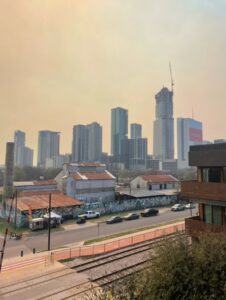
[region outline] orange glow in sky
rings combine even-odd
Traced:
[[[76,124],[87,124],[97,120],[103,127],[103,135],[104,151],[110,152],[110,109],[119,106],[129,109],[129,121],[143,124],[143,135],[149,139],[149,150],[152,151],[153,125],[155,106],[154,96],[164,85],[170,87],[169,61],[171,61],[175,84],[174,113],[175,117],[191,117],[193,106],[195,118],[204,123],[204,139],[226,138],[226,75],[226,1],[164,0],[19,0],[0,0],[0,6],[0,141],[0,162],[4,164],[5,142],[13,140],[14,130],[20,129],[26,132],[26,144],[35,150],[34,157],[36,162],[37,152],[38,131],[46,129],[61,132],[61,153],[71,152],[72,127]]]

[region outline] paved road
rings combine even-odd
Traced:
[[[151,225],[187,217],[191,216],[190,215],[190,210],[187,210],[179,212],[172,212],[169,210],[163,210],[163,213],[160,209],[160,212],[158,216],[151,217],[145,218],[141,218],[137,220],[129,221],[125,221],[121,223],[108,225],[104,223],[99,225],[99,236],[105,236],[129,230],[135,228],[140,228]],[[89,223],[81,225],[76,229],[54,232],[51,235],[51,247],[55,248],[74,243],[98,237],[98,225]],[[8,240],[5,253],[5,258],[15,257],[20,255],[20,251],[23,250],[25,255],[31,253],[33,248],[36,248],[37,251],[42,251],[47,249],[47,234],[41,234],[28,237],[25,237],[21,240]]]

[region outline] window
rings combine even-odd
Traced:
[[[212,207],[213,211],[213,224],[223,225],[222,224],[222,208],[218,206],[214,206]]]
[[[225,184],[226,182],[226,167],[223,168],[223,172],[224,180],[223,180]]]
[[[210,224],[212,224],[212,209],[211,205],[206,205],[205,203],[204,208],[204,219],[205,223]]]
[[[204,168],[202,171],[202,181],[205,182],[209,182],[209,169],[208,168]]]
[[[202,173],[202,181],[205,182],[221,182],[221,168],[203,168]]]

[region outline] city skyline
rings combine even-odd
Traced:
[[[170,87],[170,79],[168,64],[171,60],[175,84],[174,95],[174,118],[183,117],[192,117],[192,108],[194,108],[194,118],[202,121],[205,126],[204,140],[212,140],[226,137],[226,124],[222,123],[226,106],[225,75],[226,23],[223,13],[226,3],[220,0],[216,4],[211,1],[199,2],[192,0],[180,2],[173,0],[169,3],[165,1],[136,1],[100,0],[93,2],[86,0],[80,2],[64,1],[45,1],[45,5],[39,1],[16,1],[12,2],[3,0],[0,4],[0,16],[2,21],[0,62],[2,67],[0,73],[0,94],[2,107],[0,114],[0,162],[4,164],[5,150],[5,142],[12,141],[14,130],[18,128],[26,133],[27,144],[35,150],[33,157],[37,158],[37,131],[45,129],[63,132],[60,153],[70,152],[72,128],[74,124],[86,124],[94,120],[103,125],[103,151],[110,153],[110,111],[112,107],[122,106],[130,111],[129,123],[142,123],[143,133],[149,140],[149,154],[152,148],[154,109],[154,94],[164,85]]]

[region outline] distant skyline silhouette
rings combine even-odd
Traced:
[[[71,152],[72,129],[75,124],[87,124],[96,121],[103,126],[103,151],[110,153],[110,124],[111,108],[119,106],[129,110],[129,123],[140,123],[143,127],[143,136],[148,138],[149,154],[153,150],[153,124],[155,108],[155,94],[164,86],[171,88],[169,62],[171,60],[174,83],[174,117],[192,117],[192,107],[194,114],[194,118],[203,122],[204,140],[226,138],[226,123],[225,119],[226,103],[226,55],[226,1],[167,0],[94,0],[71,1],[67,0],[30,0],[1,0],[0,5],[1,34],[0,47],[0,163],[4,163],[6,142],[13,140],[14,131],[19,129],[26,132],[26,144],[35,150],[34,161],[36,165],[37,155],[38,130],[46,130],[61,131],[61,153]]]

